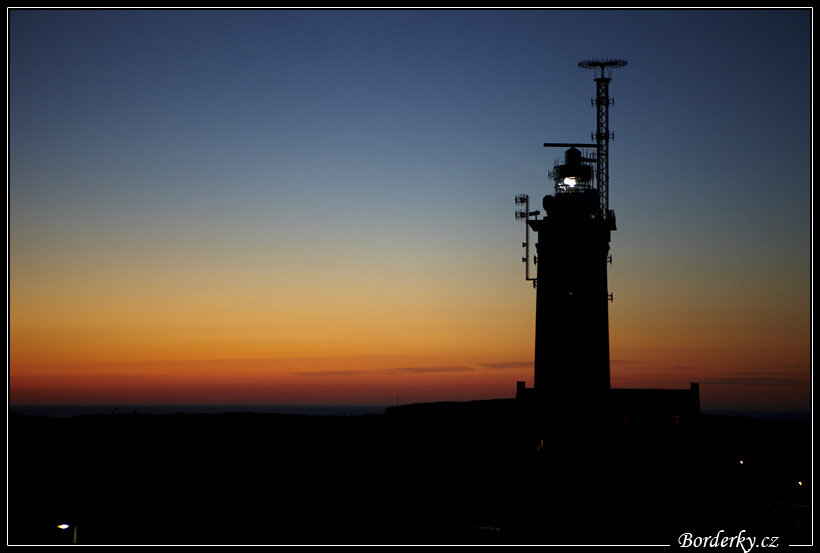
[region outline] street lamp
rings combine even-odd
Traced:
[[[58,525],[58,528],[63,530],[68,529],[73,527],[73,543],[76,544],[77,542],[77,524],[71,525],[63,523]]]

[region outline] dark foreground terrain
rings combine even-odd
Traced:
[[[811,543],[811,429],[809,423],[701,415],[698,425],[663,431],[620,431],[548,441],[540,448],[531,431],[531,416],[514,401],[496,401],[410,406],[389,410],[385,415],[322,417],[265,414],[175,415],[119,414],[58,419],[10,414],[8,425],[8,544],[72,543],[72,530],[57,530],[59,522],[76,525],[79,544],[678,544],[682,536],[756,539],[756,546]]]

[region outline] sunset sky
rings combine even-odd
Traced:
[[[542,147],[544,142],[589,142],[595,125],[593,73],[577,67],[582,59],[616,57],[630,64],[612,75],[610,202],[619,226],[612,238],[610,326],[613,387],[684,387],[699,381],[703,409],[809,410],[811,340],[812,12],[808,10],[650,11],[9,11],[8,16],[8,148],[9,405],[76,404],[333,404],[366,405],[514,397],[516,380],[532,385],[536,292],[523,276],[524,225],[514,219],[516,193],[528,193],[536,205],[553,188],[548,173],[562,152]]]

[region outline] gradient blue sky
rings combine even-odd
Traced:
[[[129,401],[111,374],[165,374],[150,386],[168,389],[161,401],[182,403],[198,369],[172,367],[201,361],[213,387],[237,390],[223,401],[242,401],[244,386],[277,388],[276,395],[253,394],[254,401],[307,403],[324,374],[338,375],[316,401],[366,402],[350,390],[368,387],[367,397],[395,395],[397,371],[440,378],[401,383],[414,400],[511,397],[515,380],[531,380],[535,294],[523,277],[523,225],[514,220],[515,193],[539,198],[553,189],[547,175],[560,152],[541,147],[551,141],[588,142],[595,125],[593,74],[576,67],[585,58],[614,57],[629,60],[611,83],[610,206],[618,215],[610,269],[613,387],[685,386],[700,380],[705,408],[808,409],[811,330],[812,14],[810,10],[240,11],[9,11],[8,15],[10,396],[12,403]],[[242,363],[263,361],[274,368],[243,368],[241,383],[221,378]],[[63,383],[82,373],[75,395]],[[99,390],[99,396],[79,393],[84,385]],[[149,402],[149,391],[132,401]]]

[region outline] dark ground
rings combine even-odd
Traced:
[[[8,544],[71,543],[71,532],[55,528],[61,521],[76,525],[79,544],[678,544],[680,535],[733,537],[778,537],[777,546],[811,543],[811,423],[702,415],[698,425],[664,432],[619,431],[570,443],[548,443],[540,452],[528,428],[532,418],[513,400],[410,406],[388,410],[385,415],[322,417],[265,414],[171,415],[128,414],[85,416],[63,419],[10,414],[8,424]]]

